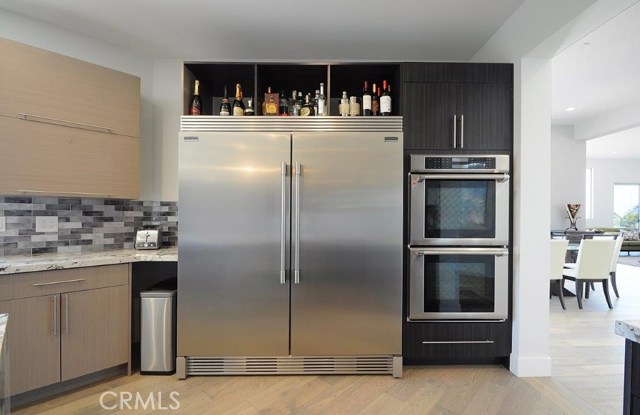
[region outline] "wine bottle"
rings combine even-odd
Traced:
[[[368,82],[364,81],[363,93],[362,98],[362,115],[365,116],[370,116],[372,112],[372,97],[368,89]]]
[[[315,114],[313,105],[310,98],[310,94],[305,95],[305,103],[302,107],[300,111],[300,115],[303,116],[314,116]]]
[[[380,91],[379,86],[378,88],[374,82],[372,92],[373,92],[372,103],[372,114],[370,115],[376,116],[380,115]]]
[[[255,112],[254,113],[253,103],[253,99],[251,98],[248,99],[248,104],[244,115],[247,116],[253,116]]]
[[[382,94],[380,98],[380,115],[385,116],[390,116],[392,109],[392,103],[391,96],[387,88],[387,81],[383,79],[383,87]]]
[[[223,116],[227,116],[231,115],[231,106],[228,98],[227,87],[225,84],[224,89],[224,93],[220,107],[219,115]]]
[[[190,115],[201,115],[202,106],[201,99],[199,95],[199,81],[195,79],[194,93],[192,97],[189,112]]]
[[[236,92],[235,99],[233,103],[233,115],[236,116],[243,116],[245,111],[245,107],[243,101],[243,96],[241,84],[237,83],[236,86]]]
[[[279,109],[279,115],[282,116],[288,116],[288,101],[283,90],[280,94]]]
[[[317,104],[318,110],[316,114],[319,116],[324,116],[328,115],[327,112],[327,108],[326,97],[324,93],[324,83],[320,83],[320,87],[319,94],[317,100]]]
[[[348,116],[349,114],[349,99],[346,91],[343,91],[339,106],[339,112],[341,116]]]

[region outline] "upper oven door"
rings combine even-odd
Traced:
[[[509,245],[509,175],[505,173],[491,174],[465,174],[461,173],[439,174],[415,174],[410,174],[410,245],[415,246],[425,245],[452,246]]]

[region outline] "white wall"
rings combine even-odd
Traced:
[[[154,130],[153,59],[118,48],[85,36],[4,10],[0,9],[0,37],[48,50],[130,74],[135,75],[141,78],[141,131],[140,198],[147,200],[176,200],[177,194],[163,191],[162,187],[156,183],[154,174],[155,162],[152,155],[155,147]],[[177,94],[178,100],[181,95]]]
[[[593,159],[587,159],[586,164],[587,168],[593,168],[594,196],[594,216],[592,220],[587,221],[587,227],[609,227],[613,226],[613,192],[614,184],[635,183],[640,183],[640,162],[636,160]]]
[[[566,203],[577,203],[581,204],[577,225],[578,229],[585,229],[585,180],[586,158],[586,142],[582,140],[574,140],[574,126],[553,126],[551,130],[551,176],[550,191],[551,205],[550,225],[551,229],[566,229],[569,225],[565,207]]]

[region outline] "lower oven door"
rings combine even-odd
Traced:
[[[435,248],[410,248],[409,316],[409,320],[473,319],[502,320],[508,318],[508,249],[503,247],[481,248]]]

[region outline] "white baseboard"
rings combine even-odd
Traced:
[[[537,357],[520,357],[514,354],[511,354],[510,361],[510,371],[515,375],[519,377],[546,377],[551,376],[551,358],[547,356]]]

